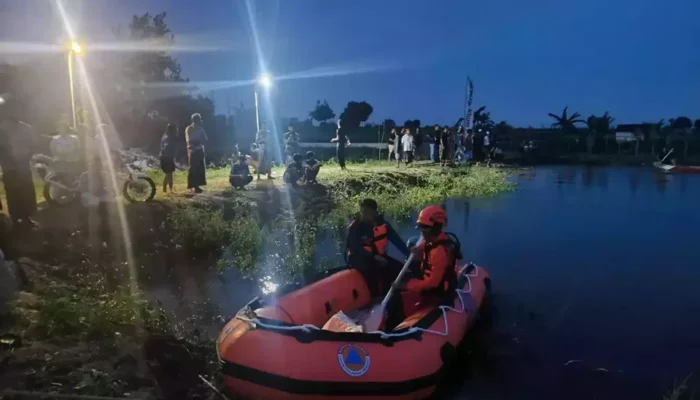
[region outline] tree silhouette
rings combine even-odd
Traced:
[[[669,127],[674,138],[679,139],[684,143],[684,157],[687,157],[689,149],[690,141],[693,139],[690,132],[693,127],[693,123],[688,117],[682,116],[677,117],[677,118],[669,120]]]
[[[335,113],[331,108],[326,100],[323,101],[317,100],[314,110],[309,113],[309,117],[318,122],[321,123],[335,118]]]
[[[494,123],[490,116],[490,112],[485,111],[486,106],[482,106],[474,111],[473,116],[473,128],[477,131],[481,130],[484,131],[488,131],[492,129],[494,125]]]
[[[513,129],[513,127],[506,121],[502,121],[495,125],[493,129],[495,134],[498,135],[502,135],[509,134]]]
[[[696,119],[694,122],[693,129],[694,127],[694,132],[696,135],[700,135],[700,119]]]
[[[403,125],[404,128],[406,128],[414,130],[421,127],[421,121],[419,120],[406,120]]]
[[[233,138],[225,132],[217,132],[214,104],[211,99],[203,96],[192,96],[192,91],[196,88],[183,85],[156,85],[160,83],[185,83],[189,80],[181,75],[181,67],[177,60],[164,50],[139,52],[128,57],[121,68],[121,77],[125,82],[125,86],[129,88],[124,103],[131,105],[130,120],[120,122],[129,125],[120,130],[126,134],[122,139],[137,146],[143,146],[149,144],[146,140],[159,137],[155,133],[163,130],[161,120],[152,120],[147,116],[157,114],[172,123],[176,123],[182,129],[190,123],[190,116],[195,112],[201,114],[211,143],[210,148],[226,151],[224,146],[232,145]],[[176,38],[167,25],[166,20],[167,13],[163,12],[153,15],[149,13],[133,16],[125,35],[120,27],[114,30],[120,38],[152,44],[158,44],[161,48],[173,45]]]
[[[671,130],[678,131],[685,131],[691,129],[693,125],[692,121],[691,121],[688,117],[682,116],[677,117],[677,118],[669,120]]]
[[[366,121],[373,112],[373,107],[368,103],[364,101],[360,102],[350,101],[343,112],[340,116],[344,127],[355,128],[359,127],[361,123]]]
[[[582,123],[587,122],[579,119],[580,115],[577,111],[570,116],[568,114],[568,106],[563,109],[563,110],[561,115],[550,113],[547,114],[556,121],[552,125],[553,128],[559,129],[565,132],[570,132],[576,130],[575,123]]]
[[[588,133],[586,137],[586,145],[588,154],[592,154],[592,150],[599,135],[605,135],[609,133],[611,125],[614,120],[607,111],[603,115],[599,117],[594,115],[589,116],[585,123],[588,128]]]
[[[397,126],[396,122],[392,119],[386,119],[383,121],[383,125],[386,132],[390,132],[391,130]]]
[[[33,70],[27,66],[21,66],[4,64],[0,66],[0,94],[3,100],[2,109],[5,113],[12,114],[19,119],[26,120],[28,108],[33,98],[41,93],[40,88],[37,86],[38,78]]]

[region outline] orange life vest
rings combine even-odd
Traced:
[[[454,235],[442,232],[435,242],[429,243],[424,241],[418,246],[422,255],[418,276],[419,280],[425,272],[433,270],[430,261],[430,254],[433,249],[442,246],[446,246],[450,255],[450,263],[445,270],[441,280],[441,284],[434,291],[436,295],[446,295],[451,296],[457,285],[457,278],[455,269],[457,260],[462,258],[460,246],[459,242],[452,238]]]
[[[364,249],[369,252],[378,255],[386,255],[386,249],[388,245],[388,228],[386,223],[377,225],[373,228],[373,238],[366,240],[363,244]],[[351,226],[358,220],[353,220],[350,225]],[[348,255],[351,253],[348,249]]]

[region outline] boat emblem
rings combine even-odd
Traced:
[[[220,336],[219,341],[219,343],[222,343],[228,336],[232,331],[233,330],[233,326],[228,326],[223,332]]]
[[[339,365],[344,372],[350,376],[357,377],[362,376],[367,373],[370,366],[370,355],[362,348],[352,344],[347,344],[340,347],[337,354]]]

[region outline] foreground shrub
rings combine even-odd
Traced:
[[[95,290],[75,290],[62,288],[49,291],[42,296],[36,320],[38,333],[45,336],[59,336],[78,335],[89,338],[106,338],[128,333],[133,333],[139,329],[149,332],[164,332],[168,330],[168,319],[164,312],[150,304],[141,293],[131,293],[127,291],[109,292],[103,292]]]

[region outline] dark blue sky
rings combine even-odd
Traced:
[[[252,0],[262,48],[272,72],[279,75],[323,67],[377,67],[385,69],[361,74],[279,82],[274,93],[282,117],[305,117],[317,99],[327,99],[338,114],[349,100],[368,100],[376,109],[370,120],[419,118],[425,123],[452,123],[462,114],[465,78],[469,74],[475,82],[474,106],[487,105],[496,121],[505,120],[517,125],[549,125],[548,112],[558,112],[566,105],[584,115],[609,111],[620,122],[652,121],[682,115],[700,119],[700,0],[494,0],[478,2],[463,0]],[[81,18],[80,35],[95,41],[111,37],[110,26],[127,23],[132,13],[169,11],[168,21],[175,33],[183,38],[227,42],[232,49],[203,54],[178,54],[185,75],[195,81],[252,79],[256,72],[256,58],[244,0],[64,0],[77,18]],[[2,39],[50,40],[58,34],[47,28],[46,19],[51,11],[49,0],[0,0],[0,16],[5,24]],[[225,112],[227,94],[235,106],[241,101],[252,104],[250,88],[238,87],[216,93],[218,112]],[[34,10],[17,19],[16,11],[30,7]],[[7,24],[10,9],[15,17]],[[50,27],[60,30],[55,21]]]

